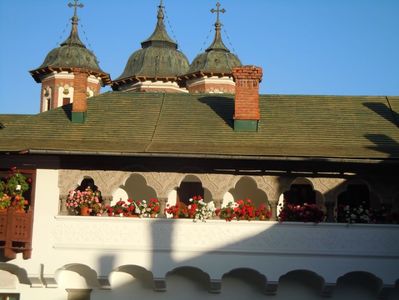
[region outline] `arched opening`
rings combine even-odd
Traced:
[[[284,197],[284,202],[288,204],[297,205],[302,205],[306,203],[309,204],[316,204],[316,192],[313,188],[313,185],[306,179],[300,178],[296,180],[291,185],[289,190],[283,193]]]
[[[152,198],[157,198],[157,195],[154,189],[148,185],[145,179],[142,175],[138,174],[132,174],[126,181],[124,186],[120,187],[124,190],[125,190],[129,198],[136,200],[148,200]]]
[[[84,176],[84,177],[80,184],[75,190],[84,191],[89,188],[90,189],[94,192],[96,192],[98,191],[98,187],[95,184],[94,179],[88,176]]]
[[[236,201],[240,199],[251,199],[253,203],[257,206],[263,203],[267,203],[268,199],[266,194],[263,190],[259,189],[255,180],[250,177],[244,176],[236,183],[235,187],[229,190],[229,192],[233,197],[235,201]]]
[[[348,184],[346,190],[338,195],[337,202],[337,208],[336,212],[337,216],[337,222],[348,223],[368,223],[372,221],[371,210],[370,193],[369,188],[366,184],[362,183],[351,183],[353,184]]]
[[[177,203],[182,203],[188,206],[190,203],[189,199],[194,197],[195,196],[199,196],[204,199],[205,199],[205,190],[202,185],[202,183],[199,178],[193,175],[187,175],[183,180],[180,185],[177,189]]]
[[[314,190],[312,183],[307,178],[297,178],[291,185],[289,190],[286,191],[281,194],[279,199],[277,211],[277,216],[280,221],[319,222],[323,221],[325,217],[325,208],[323,196],[320,192]]]
[[[93,178],[88,176],[84,176],[80,184],[73,190],[69,191],[65,204],[67,210],[69,214],[74,215],[92,216],[101,215],[103,212],[103,200],[101,194],[101,192],[96,185]]]

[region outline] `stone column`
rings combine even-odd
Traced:
[[[335,222],[335,215],[334,211],[335,207],[335,202],[330,201],[326,201],[325,203],[326,209],[326,222]]]
[[[68,215],[69,213],[67,208],[66,207],[66,200],[68,196],[68,195],[60,195],[59,198],[59,206],[60,204],[59,211],[59,215]]]
[[[213,199],[214,204],[216,209],[220,209],[222,205],[223,201],[224,200],[219,198],[217,199]],[[218,218],[215,214],[214,219],[219,219],[219,216]]]
[[[113,199],[112,195],[103,195],[102,197],[103,205],[111,205]]]
[[[159,197],[160,207],[160,214],[159,212],[158,217],[162,218],[166,218],[165,210],[168,199],[167,197]]]
[[[278,200],[269,200],[269,203],[272,211],[272,215],[271,220],[277,221],[277,212],[278,204]]]

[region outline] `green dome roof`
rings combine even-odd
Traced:
[[[178,46],[169,36],[165,29],[164,20],[163,6],[160,4],[158,11],[156,28],[150,37],[141,43],[142,49],[138,50],[131,55],[122,74],[113,82],[118,85],[118,81],[133,79],[139,77],[151,79],[162,78],[175,78],[187,72],[189,67],[189,63],[187,58],[181,51],[177,50]]]
[[[103,78],[103,83],[109,83],[110,81],[109,74],[102,71],[98,64],[97,58],[93,52],[86,48],[86,47],[80,39],[78,33],[77,25],[79,20],[75,14],[72,18],[72,29],[69,36],[59,47],[55,48],[48,53],[44,61],[40,67],[30,72],[36,81],[40,82],[40,75],[48,73],[48,69],[67,69],[78,68],[87,70]]]
[[[193,61],[190,66],[188,73],[188,75],[191,74],[201,72],[205,74],[217,73],[218,74],[231,74],[234,67],[241,66],[241,62],[237,56],[231,52],[225,45],[222,40],[221,33],[221,24],[218,16],[218,20],[215,24],[215,36],[213,41],[211,45],[206,49],[204,53],[200,53]]]

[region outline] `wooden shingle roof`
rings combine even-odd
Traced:
[[[307,96],[285,95],[260,95],[261,118],[258,133],[235,132],[233,128],[234,96],[230,95],[198,94],[171,94],[149,93],[109,92],[88,100],[88,109],[86,123],[78,124],[70,122],[70,105],[36,115],[24,116],[0,115],[0,121],[4,128],[0,130],[0,152],[41,151],[64,151],[95,154],[104,153],[119,155],[189,155],[194,156],[261,157],[298,157],[376,159],[399,159],[399,129],[398,125],[399,97],[355,96]]]

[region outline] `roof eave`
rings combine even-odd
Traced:
[[[272,161],[299,162],[312,162],[345,163],[368,164],[399,164],[399,158],[391,158],[387,159],[381,158],[371,158],[359,157],[355,158],[341,157],[333,157],[311,156],[307,157],[303,156],[272,156],[268,155],[264,156],[256,155],[236,155],[214,154],[208,154],[168,153],[140,152],[128,152],[96,151],[65,150],[38,149],[27,149],[15,152],[19,154],[36,154],[59,155],[77,155],[100,156],[114,156],[137,157],[147,157],[170,158],[193,158],[216,159],[247,160]]]
[[[74,72],[78,71],[83,72],[87,72],[88,74],[96,76],[101,78],[103,86],[108,85],[110,85],[112,82],[110,75],[110,74],[103,72],[99,70],[94,70],[82,68],[70,67],[45,66],[47,67],[38,68],[30,71],[29,72],[34,79],[37,83],[41,83],[42,77],[44,75],[51,73],[55,71],[60,72],[65,71],[70,72]]]

